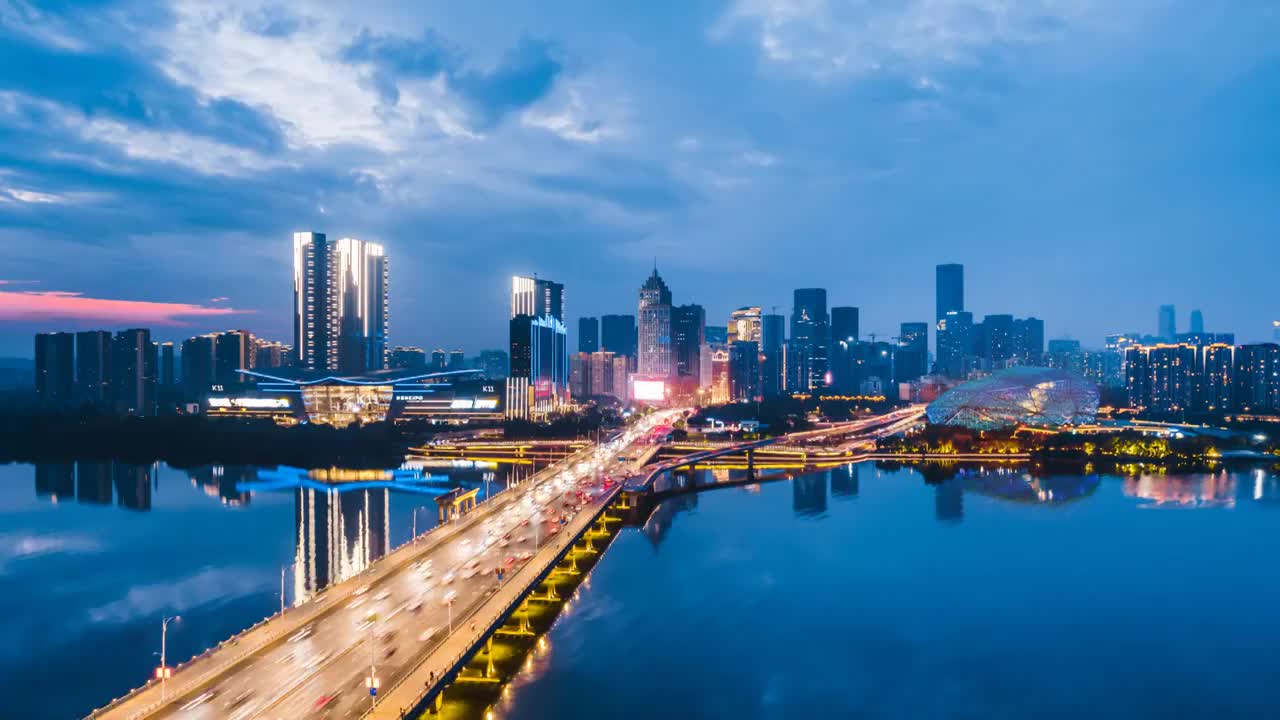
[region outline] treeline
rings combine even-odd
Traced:
[[[0,417],[0,461],[11,462],[112,459],[143,463],[157,461],[178,465],[216,463],[283,465],[302,467],[397,467],[410,446],[422,440],[422,434],[405,432],[386,422],[338,429],[326,426],[308,425],[280,427],[268,420],[211,420],[202,416],[145,417],[70,417],[31,415],[8,415]]]
[[[962,427],[930,424],[915,432],[881,439],[877,442],[877,449],[882,452],[902,454],[929,454],[940,455],[963,454],[989,454],[994,455],[1027,453],[1035,449],[1038,441],[1035,437],[1016,436],[1013,430],[995,430],[979,431]]]

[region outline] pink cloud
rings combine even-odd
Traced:
[[[244,314],[252,312],[225,307],[209,307],[195,304],[121,300],[84,297],[81,293],[61,291],[27,292],[0,291],[0,321],[12,321],[25,322],[59,320],[94,321],[106,324],[135,324],[141,326],[181,326],[189,324],[183,320],[190,318]]]

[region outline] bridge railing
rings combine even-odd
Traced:
[[[423,538],[431,539],[444,529],[458,527],[453,523],[441,523],[419,534],[414,538],[396,547],[392,552],[371,564],[361,572],[331,586],[305,603],[274,612],[228,638],[192,657],[173,666],[174,673],[231,645],[236,645],[247,636],[271,622],[288,616],[297,617],[299,612],[306,611],[306,620],[300,620],[288,629],[266,635],[260,642],[218,665],[216,669],[202,673],[206,678],[196,680],[195,688],[188,688],[178,691],[185,695],[205,685],[285,636],[297,631],[297,626],[303,626],[318,619],[342,603],[329,597],[330,591],[338,586],[364,577],[385,565],[385,561]],[[159,681],[153,677],[143,684],[91,711],[86,718],[98,718],[156,686]],[[562,472],[561,464],[579,462],[584,453],[589,455],[594,446],[589,445],[541,470],[521,483],[542,482],[547,474]],[[166,699],[153,702],[131,714],[129,718],[146,717],[173,701]],[[507,494],[503,492],[492,497],[497,498]],[[310,605],[318,599],[320,604]],[[487,501],[482,507],[489,506]]]

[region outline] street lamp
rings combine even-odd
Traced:
[[[373,613],[368,616],[370,633],[368,641],[370,648],[370,673],[366,680],[366,685],[369,690],[370,696],[371,710],[375,707],[377,692],[380,682],[376,674],[375,659],[376,661],[376,643],[377,633],[376,628],[377,614]]]
[[[160,658],[160,665],[156,670],[156,676],[161,682],[161,700],[164,701],[166,690],[166,681],[171,677],[172,669],[167,666],[167,627],[170,622],[181,620],[181,616],[172,616],[162,618],[162,632]]]

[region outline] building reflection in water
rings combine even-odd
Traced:
[[[1147,506],[1208,507],[1234,507],[1237,495],[1235,476],[1222,472],[1214,474],[1181,476],[1171,476],[1147,474],[1124,478],[1124,495],[1148,501]]]
[[[827,510],[827,487],[831,471],[822,471],[798,476],[792,481],[793,499],[793,512],[798,516],[810,517],[824,515]]]
[[[48,497],[53,503],[74,499],[80,504],[110,505],[114,496],[119,507],[145,512],[151,508],[153,484],[158,475],[157,465],[101,461],[35,463],[35,490],[38,497]]]
[[[205,465],[190,470],[188,474],[193,486],[202,490],[206,496],[218,499],[222,504],[230,506],[242,506],[250,504],[252,494],[239,488],[240,484],[253,481],[257,477],[258,467],[250,465]]]
[[[963,519],[963,481],[957,477],[940,482],[934,486],[935,498],[935,516],[937,521],[943,523],[960,523]]]
[[[389,520],[389,491],[385,489],[360,489],[340,492],[338,488],[327,489],[297,488],[295,492],[295,524],[294,603],[304,601],[331,584],[352,577],[389,552],[390,546]]]
[[[830,476],[832,498],[842,500],[855,499],[859,492],[859,479],[857,465],[851,464],[831,471]]]
[[[655,549],[661,544],[674,523],[675,517],[681,513],[696,510],[698,503],[698,494],[690,492],[677,495],[661,502],[648,517],[641,531]]]
[[[1239,483],[1239,488],[1247,491],[1247,500],[1269,503],[1280,502],[1280,476],[1269,473],[1264,468],[1256,468],[1249,472],[1248,481]]]

